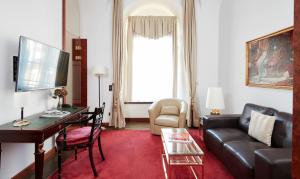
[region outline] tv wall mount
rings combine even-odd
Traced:
[[[18,71],[19,57],[17,56],[13,56],[13,81],[16,82],[18,75]]]

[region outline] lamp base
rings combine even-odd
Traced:
[[[214,115],[220,115],[220,110],[218,109],[212,109],[211,113],[209,114]]]

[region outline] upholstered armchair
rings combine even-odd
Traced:
[[[156,102],[151,105],[148,110],[149,114],[150,122],[150,126],[152,134],[160,135],[161,133],[161,128],[165,128],[169,127],[176,128],[183,128],[186,126],[186,122],[187,104],[186,102],[178,99],[163,99],[161,100]]]

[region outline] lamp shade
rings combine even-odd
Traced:
[[[99,75],[103,75],[107,74],[107,69],[105,67],[101,66],[97,66],[93,68],[93,74],[98,76]]]
[[[212,87],[208,88],[206,104],[206,108],[211,109],[223,109],[225,108],[223,95],[222,88],[216,87]]]

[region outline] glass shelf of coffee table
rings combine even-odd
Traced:
[[[195,178],[198,178],[197,174],[193,167],[198,166],[202,167],[202,179],[204,176],[204,163],[203,161],[204,153],[185,128],[161,128],[161,138],[162,140],[164,153],[162,154],[162,158],[163,166],[166,178],[171,178],[170,173],[171,175],[171,168],[175,166],[186,166],[190,168]],[[169,168],[169,170],[166,169]]]

